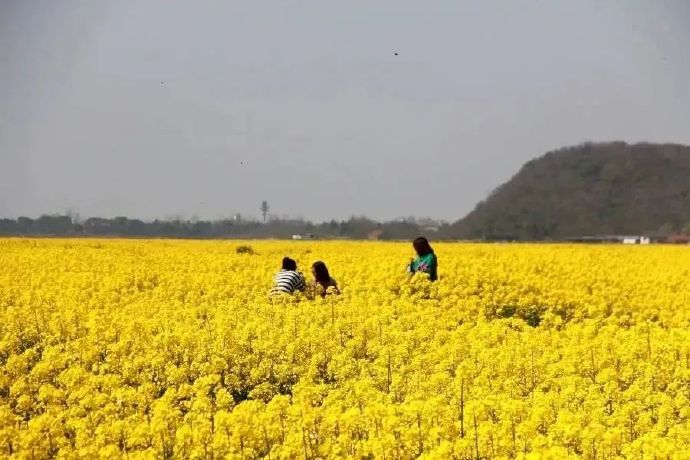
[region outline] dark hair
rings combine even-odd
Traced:
[[[329,282],[330,276],[329,272],[325,263],[321,261],[316,261],[312,266],[316,280],[319,284],[325,284]]]
[[[287,270],[294,271],[298,268],[297,267],[296,261],[288,257],[284,257],[282,261],[282,269]]]
[[[418,256],[423,256],[434,252],[430,245],[428,241],[425,237],[417,237],[413,242],[413,246]]]

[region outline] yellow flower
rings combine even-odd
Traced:
[[[410,255],[409,243],[254,241],[254,254],[236,254],[235,247],[247,243],[219,241],[41,240],[0,239],[0,457],[21,458],[506,458],[686,458],[690,453],[690,276],[690,254],[685,248],[658,246],[632,248],[620,246],[434,244],[440,263],[440,280],[432,284],[424,275],[407,276],[403,265]],[[278,263],[290,254],[302,269],[324,259],[343,292],[338,296],[266,296]],[[360,254],[367,252],[367,264],[362,266]]]

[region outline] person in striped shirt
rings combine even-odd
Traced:
[[[275,276],[273,282],[273,287],[270,293],[271,295],[288,294],[293,294],[297,291],[305,291],[306,285],[304,277],[301,273],[297,272],[297,266],[296,261],[288,257],[284,257],[282,263],[282,268]]]

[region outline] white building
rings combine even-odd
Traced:
[[[301,234],[296,234],[292,235],[292,239],[295,240],[311,240],[315,239],[315,238],[314,234],[310,233],[308,233],[303,235]]]
[[[650,239],[649,237],[641,236],[627,236],[622,238],[622,243],[625,244],[650,244]]]

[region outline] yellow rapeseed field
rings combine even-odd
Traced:
[[[410,243],[0,239],[0,458],[273,458],[475,459],[480,458],[690,458],[690,247],[433,244],[440,262],[438,283],[404,274],[412,249]],[[313,261],[324,260],[341,286],[343,295],[314,300],[299,298],[271,300],[266,294],[285,254],[295,258],[306,275]],[[251,245],[255,253],[237,254],[239,245]]]

